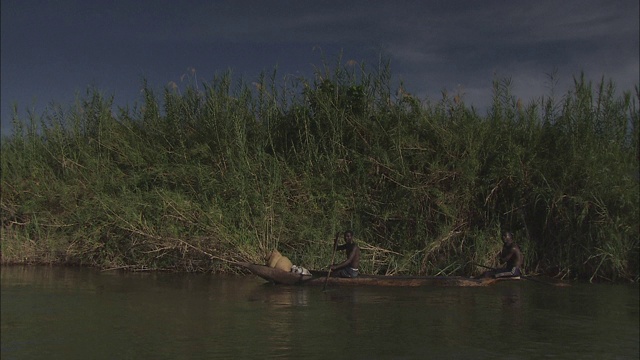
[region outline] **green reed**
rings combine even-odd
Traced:
[[[113,99],[93,89],[69,107],[53,106],[41,116],[30,114],[23,120],[16,113],[14,133],[2,142],[2,262],[55,262],[83,264],[105,268],[168,269],[187,271],[233,271],[226,262],[240,260],[259,262],[274,247],[300,265],[318,269],[329,264],[334,233],[351,227],[363,249],[365,272],[428,274],[469,274],[481,271],[473,263],[495,266],[501,231],[512,230],[525,253],[527,271],[590,279],[638,279],[638,92],[617,95],[614,85],[603,80],[595,87],[582,76],[575,79],[575,87],[561,98],[544,97],[525,105],[512,93],[509,79],[494,81],[494,104],[485,116],[465,104],[460,94],[445,94],[439,101],[425,102],[393,86],[388,63],[375,68],[338,64],[318,68],[313,78],[279,78],[275,71],[251,83],[233,79],[231,72],[216,76],[211,82],[180,89],[173,84],[157,94],[145,82],[139,105],[114,111]]]

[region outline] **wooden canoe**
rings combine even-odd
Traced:
[[[324,285],[325,281],[330,285],[359,286],[413,287],[426,286],[438,286],[459,287],[482,286],[490,285],[502,279],[490,278],[475,279],[458,276],[395,276],[373,275],[360,275],[355,278],[348,278],[332,277],[326,278],[327,271],[310,271],[312,275],[304,275],[292,273],[262,265],[247,263],[236,263],[236,265],[246,268],[252,273],[274,284],[295,285]]]

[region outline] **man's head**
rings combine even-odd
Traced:
[[[350,243],[353,241],[353,231],[349,230],[346,230],[344,234],[344,238],[345,242]]]
[[[507,246],[512,244],[513,242],[513,236],[511,232],[505,232],[503,235],[503,244]]]

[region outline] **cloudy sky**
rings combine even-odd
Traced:
[[[344,61],[355,60],[375,68],[380,56],[390,60],[393,79],[403,82],[408,91],[422,98],[437,99],[442,90],[463,92],[465,101],[482,109],[490,102],[492,79],[511,77],[516,96],[528,99],[550,94],[549,74],[556,72],[556,92],[563,92],[581,71],[596,82],[602,77],[613,80],[620,91],[632,90],[639,82],[639,4],[637,0],[483,0],[384,1],[228,0],[175,1],[171,0],[1,0],[1,116],[3,132],[8,130],[14,103],[23,117],[29,108],[41,112],[49,103],[70,104],[92,86],[113,97],[118,105],[133,104],[138,100],[143,77],[156,89],[161,89],[171,81],[178,83],[188,69],[195,69],[198,82],[204,82],[229,69],[251,83],[263,71],[273,71],[277,66],[279,78],[291,74],[308,77],[324,58],[334,61],[341,54]]]

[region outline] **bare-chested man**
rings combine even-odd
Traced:
[[[500,262],[505,264],[503,268],[496,270],[493,276],[497,278],[500,277],[516,277],[521,276],[521,270],[523,263],[523,255],[518,245],[513,242],[513,235],[509,232],[505,232],[503,236],[503,247],[499,257]]]
[[[335,276],[350,278],[357,277],[359,272],[360,250],[358,246],[353,241],[353,232],[350,230],[344,232],[344,239],[345,243],[341,245],[337,245],[339,234],[335,236],[334,245],[335,250],[345,250],[346,255],[346,259],[344,262],[337,264],[332,264],[331,271],[335,271]]]
[[[522,275],[521,269],[523,264],[523,255],[518,245],[514,243],[512,233],[506,231],[503,236],[503,247],[498,256],[499,261],[505,265],[502,268],[489,270],[475,278],[492,277],[497,278],[514,277],[518,277]]]

